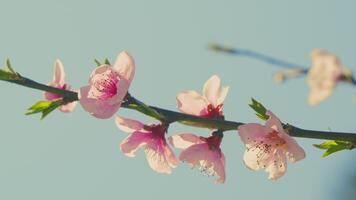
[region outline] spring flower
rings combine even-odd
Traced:
[[[51,82],[47,85],[54,87],[65,90],[70,90],[70,86],[66,84],[65,79],[65,74],[64,67],[62,63],[59,59],[57,59],[54,66],[54,76],[52,82]],[[60,106],[59,109],[60,111],[65,112],[69,112],[73,111],[76,105],[76,102],[71,102]],[[48,92],[44,92],[44,98],[47,100],[51,101],[62,98],[62,96],[60,95]]]
[[[308,101],[310,105],[316,105],[318,104],[330,96],[335,88],[337,82],[342,76],[342,67],[341,62],[337,56],[331,53],[324,50],[316,49],[311,52],[312,65],[308,73],[307,78],[307,82],[310,88],[310,91]]]
[[[276,180],[285,174],[287,167],[287,159],[291,162],[295,162],[305,158],[305,152],[296,142],[293,138],[288,135],[282,127],[280,120],[271,112],[267,111],[269,118],[264,126],[252,123],[239,126],[238,131],[242,141],[246,146],[246,150],[244,154],[244,162],[247,167],[252,170],[266,169],[264,170],[269,173],[269,179]]]
[[[79,96],[80,100],[80,103],[85,110],[94,116],[98,118],[104,119],[109,118],[115,113],[116,113],[126,95],[131,82],[133,79],[135,71],[135,66],[133,58],[126,52],[121,52],[118,56],[116,61],[114,65],[112,66],[104,64],[96,68],[92,73],[89,81],[89,85],[81,88]]]
[[[133,120],[121,117],[117,117],[116,122],[117,126],[123,131],[131,134],[125,139],[123,141],[120,146],[121,151],[127,156],[134,157],[136,152],[140,147],[144,148],[144,149],[149,166],[156,172],[170,174],[173,168],[174,168],[178,165],[178,161],[176,158],[174,153],[171,149],[166,142],[165,135],[168,127],[162,124],[154,125],[145,125],[138,121]]]
[[[218,118],[223,116],[222,109],[224,100],[228,93],[229,87],[220,87],[220,77],[214,75],[208,79],[204,85],[203,90],[203,95],[201,95],[195,91],[186,91],[182,92],[177,95],[177,99],[178,109],[182,112],[188,114],[207,117],[212,118]]]
[[[186,162],[192,167],[197,167],[205,174],[211,176],[216,176],[220,177],[216,180],[216,183],[225,183],[225,157],[223,153],[220,148],[220,146],[222,139],[222,135],[214,134],[209,137],[200,137],[193,134],[187,133],[170,136],[169,141],[174,147],[178,148],[183,149],[179,157],[180,161]]]

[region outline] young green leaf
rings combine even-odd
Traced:
[[[105,58],[105,59],[104,63],[108,65],[111,65],[109,60],[107,59],[109,58]]]
[[[261,119],[264,120],[266,120],[270,117],[266,115],[266,113],[267,109],[260,103],[254,99],[252,97],[252,103],[248,105],[252,108],[252,109],[256,111],[256,115]]]
[[[326,149],[322,157],[326,157],[332,154],[342,150],[350,150],[354,148],[355,148],[355,144],[351,142],[345,141],[341,141],[332,140],[319,144],[314,144],[313,146],[320,149]]]
[[[96,59],[94,59],[94,61],[98,67],[99,66],[101,65],[100,61],[99,61]]]
[[[25,114],[28,115],[39,113],[42,113],[41,119],[43,119],[50,113],[61,105],[63,104],[63,100],[61,99],[53,101],[41,101],[37,102],[31,106]]]

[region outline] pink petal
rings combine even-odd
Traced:
[[[321,49],[314,49],[311,54],[312,61],[312,65],[309,71],[308,70],[307,82],[310,88],[310,92],[308,101],[310,105],[316,105],[324,100],[330,96],[335,88],[337,82],[342,75],[342,65],[340,59],[336,55]]]
[[[62,63],[58,58],[55,63],[54,69],[54,73],[53,82],[54,83],[57,85],[62,86],[65,84],[65,76],[66,76],[65,74],[64,67]]]
[[[226,97],[228,93],[229,89],[229,87],[227,86],[223,87],[220,89],[220,90],[217,100],[217,105],[223,104]]]
[[[200,161],[202,160],[206,160],[207,155],[208,154],[206,153],[210,151],[208,146],[206,143],[203,143],[199,144],[193,145],[182,151],[179,157],[180,160],[186,162],[193,167],[197,165],[200,165]]]
[[[176,148],[185,149],[189,147],[194,144],[202,143],[200,137],[193,134],[187,133],[181,133],[183,134],[179,134],[171,136],[168,139],[170,144]]]
[[[121,76],[125,78],[130,83],[131,83],[134,77],[135,71],[135,64],[134,60],[130,54],[128,52],[124,51],[118,55],[118,56],[113,68],[117,70]]]
[[[109,100],[100,100],[88,97],[88,93],[90,89],[90,86],[85,86],[80,88],[79,95],[80,104],[82,105],[83,109],[90,113],[92,115],[96,117],[101,119],[105,119],[109,118],[114,114],[115,114],[121,105],[121,102],[117,102],[116,104],[112,104],[112,101],[111,103],[109,98]]]
[[[265,126],[269,128],[277,131],[277,132],[286,134],[282,126],[281,122],[277,116],[272,113],[272,112],[268,110],[265,114],[269,116],[269,119],[267,121]]]
[[[217,176],[219,177],[216,181],[216,183],[220,183],[221,184],[225,182],[226,175],[225,174],[225,157],[223,153],[221,151],[220,159],[216,160],[214,163],[214,168]]]
[[[118,127],[120,129],[125,132],[131,133],[135,131],[142,131],[144,127],[144,123],[143,125],[141,122],[134,120],[122,117],[117,117],[116,120],[116,124]]]
[[[175,168],[179,163],[179,162],[171,148],[167,145],[165,145],[164,148],[164,153],[168,163],[171,168]]]
[[[249,123],[251,124],[240,125],[238,128],[238,132],[243,143],[248,144],[252,143],[256,140],[263,137],[267,134],[268,134],[268,129],[267,129],[263,126],[259,124],[253,123]]]
[[[328,98],[332,93],[334,89],[335,88],[326,88],[324,89],[311,89],[309,94],[308,101],[309,105],[314,106],[320,103]]]
[[[121,103],[125,97],[128,91],[129,87],[129,82],[125,79],[121,79],[117,82],[116,86],[117,88],[115,97],[114,95],[111,99],[108,99],[108,103],[111,104],[117,104],[119,101],[121,105]]]
[[[272,159],[266,169],[266,172],[270,173],[268,178],[271,180],[276,180],[284,175],[287,169],[287,162],[286,157],[281,151],[277,151],[276,156],[275,154],[274,159]]]
[[[171,171],[172,166],[176,167],[169,162],[166,154],[165,153],[165,145],[162,140],[157,139],[153,139],[148,143],[147,144],[145,148],[146,158],[148,162],[150,167],[155,171],[159,173],[163,173],[170,174],[172,170]]]
[[[301,147],[297,144],[296,140],[288,135],[283,139],[286,141],[288,150],[286,154],[289,161],[291,162],[295,162],[305,158],[305,152],[302,147]]]
[[[203,93],[204,95],[213,106],[217,106],[218,104],[218,99],[220,95],[220,78],[216,75],[214,75],[208,79],[204,85],[203,89]]]
[[[59,108],[60,111],[65,113],[72,112],[76,106],[77,104],[76,100],[75,102],[71,102],[61,106]]]
[[[243,160],[245,165],[251,170],[257,171],[258,170],[266,168],[270,162],[270,161],[273,156],[273,154],[269,154],[264,152],[257,148],[254,148],[251,146],[246,150],[244,154]]]
[[[124,139],[120,145],[120,148],[123,153],[127,156],[129,157],[133,157],[135,156],[135,152],[142,146],[146,145],[151,139],[152,141],[152,135],[148,133],[140,132],[136,131],[131,134],[125,139]]]
[[[208,105],[208,103],[205,97],[201,96],[201,95],[194,91],[184,91],[186,92],[182,92],[177,95],[177,101],[178,109],[182,112],[188,114],[199,116],[202,114],[207,107]]]

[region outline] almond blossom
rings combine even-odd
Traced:
[[[66,75],[65,74],[64,67],[62,63],[59,59],[57,59],[54,66],[54,74],[52,82],[51,81],[48,85],[56,88],[66,90],[70,90],[70,86],[66,84],[65,79]],[[76,105],[76,102],[71,102],[60,106],[59,109],[60,111],[65,112],[72,112],[74,109]],[[63,98],[62,96],[57,94],[48,92],[44,92],[44,98],[47,100],[52,101],[54,100]]]
[[[135,66],[134,59],[126,52],[121,52],[118,56],[116,61],[113,66],[105,64],[98,66],[92,73],[89,81],[89,85],[80,88],[80,93],[79,95],[80,103],[85,110],[95,117],[103,119],[110,118],[119,108],[128,91],[129,86],[133,79],[135,71]]]
[[[180,161],[186,162],[192,167],[197,167],[205,174],[211,176],[218,176],[216,183],[225,183],[225,157],[223,153],[220,148],[220,146],[222,139],[222,134],[214,134],[209,137],[200,137],[193,134],[188,133],[184,133],[169,137],[169,141],[174,147],[178,148],[183,149],[179,157]]]
[[[311,54],[312,65],[308,73],[307,80],[310,90],[308,101],[310,105],[316,105],[318,104],[330,96],[335,88],[337,82],[342,76],[342,67],[341,62],[337,56],[331,53],[324,50],[318,49],[314,49]]]
[[[117,117],[116,122],[117,126],[123,131],[131,134],[127,138],[123,140],[120,146],[121,151],[128,157],[134,157],[136,152],[140,147],[144,148],[144,149],[149,166],[155,171],[159,173],[163,173],[170,174],[173,168],[174,168],[178,165],[178,161],[174,153],[168,145],[165,138],[165,134],[167,130],[167,126],[162,124],[152,125],[145,125],[138,121],[121,117]]]
[[[182,92],[177,95],[177,99],[178,109],[182,112],[188,114],[207,117],[212,118],[218,118],[223,116],[222,109],[224,100],[228,93],[229,87],[220,87],[220,78],[216,75],[214,75],[208,79],[204,85],[203,90],[203,95],[201,95],[197,92],[191,90]]]
[[[259,124],[252,123],[239,126],[238,131],[241,139],[246,146],[246,150],[243,159],[246,166],[252,170],[259,170],[263,169],[269,173],[269,179],[276,180],[285,174],[287,167],[287,159],[291,162],[295,162],[305,158],[305,151],[298,145],[296,141],[285,132],[280,121],[270,110],[265,113],[269,116],[269,118],[264,126]]]

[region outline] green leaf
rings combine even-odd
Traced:
[[[111,65],[109,60],[107,59],[109,58],[105,58],[105,59],[104,63],[108,65]]]
[[[257,117],[258,117],[263,120],[267,120],[269,117],[266,113],[267,109],[260,103],[254,99],[252,97],[252,103],[248,105],[257,112],[256,113]]]
[[[42,113],[41,119],[44,119],[47,115],[53,111],[61,105],[63,104],[63,100],[61,99],[53,101],[41,101],[37,102],[31,106],[25,114],[28,115],[39,113]]]
[[[94,59],[94,61],[98,67],[99,66],[101,65],[100,61],[99,61],[96,59]]]
[[[350,150],[354,148],[355,148],[355,144],[351,142],[345,141],[341,141],[332,140],[319,144],[314,144],[313,146],[320,149],[326,149],[322,157],[326,157],[332,154],[342,150]]]

